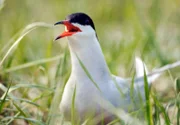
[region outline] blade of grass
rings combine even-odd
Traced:
[[[17,100],[22,101],[28,103],[37,107],[40,107],[40,105],[38,105],[38,104],[26,99],[14,97],[12,97],[13,100]]]
[[[115,78],[116,77],[112,77],[113,82],[121,95],[121,97],[125,98],[125,96],[126,92],[123,92],[122,88],[119,86]]]
[[[45,90],[54,91],[54,89],[45,87],[45,86],[34,84],[18,84],[16,85],[11,87],[9,91],[9,93],[20,88],[36,88]]]
[[[151,110],[152,107],[151,106],[150,97],[149,86],[147,77],[145,67],[144,68],[144,88],[145,94],[146,108],[146,117],[149,125],[153,125],[152,108]]]
[[[56,75],[55,73],[55,78],[56,82],[55,80],[56,84],[58,81],[57,82],[58,78],[57,80],[58,76],[62,77],[65,71],[66,64],[67,54],[67,49],[66,47],[62,60],[59,60],[59,62],[57,66]]]
[[[177,119],[177,125],[180,125],[180,101],[178,99],[177,108],[178,106]],[[180,99],[180,96],[179,97]]]
[[[41,94],[32,100],[32,102],[35,102],[43,98],[52,96],[53,92],[48,93],[46,92],[45,92]]]
[[[15,34],[2,48],[0,51],[0,54],[5,53],[6,50],[8,50],[8,48],[18,37],[19,35],[20,37],[20,33],[21,34],[23,30],[21,30]]]
[[[160,102],[159,105],[159,106],[163,114],[165,121],[166,125],[171,125],[170,119],[166,111],[166,110]]]
[[[6,117],[6,119],[14,119],[12,120],[16,119],[20,119],[34,123],[32,124],[34,125],[46,125],[46,124],[39,120],[36,120],[32,118],[28,118],[20,116],[16,116],[14,117]],[[10,125],[10,123],[5,124],[8,125]],[[12,122],[12,121],[11,120],[11,122]]]
[[[55,82],[57,85],[57,80],[59,79],[57,79],[61,71],[62,70],[60,70],[62,65],[64,64],[63,63],[62,58],[61,60],[60,58],[58,63],[56,72],[55,77]],[[63,67],[61,68],[64,69]],[[64,60],[64,59],[63,58],[63,60]]]
[[[60,80],[64,82],[61,83],[60,81],[59,83],[57,79],[59,72],[61,77],[62,77],[66,66],[65,67],[66,63],[65,62],[67,54],[66,51],[63,56],[64,57],[60,59],[58,64],[57,67],[56,73],[55,76],[56,89],[54,93],[54,97],[53,97],[49,113],[48,119],[46,123],[51,125],[55,125],[56,123],[55,121],[56,117],[53,117],[55,113],[56,115],[57,111],[57,110],[59,106],[62,96],[63,92],[64,92],[64,88],[66,84],[65,85],[65,81],[64,79]]]
[[[134,88],[135,76],[135,72],[132,78],[130,89],[130,95],[132,103],[133,104],[135,104],[134,95]]]
[[[0,68],[4,62],[8,56],[9,56],[13,49],[14,50],[16,46],[17,48],[17,46],[24,37],[25,36],[29,33],[35,29],[39,27],[52,27],[52,25],[46,23],[40,22],[36,22],[38,23],[33,23],[28,25],[28,26],[25,27],[20,36],[13,44],[8,50],[2,59],[0,63]]]
[[[176,105],[178,109],[177,114],[177,125],[180,125],[180,78],[177,78],[176,81],[176,91],[177,95],[176,93],[177,96]]]
[[[37,65],[50,62],[58,60],[63,57],[61,56],[61,54],[60,56],[57,56],[49,58],[42,59],[35,61],[34,61],[27,63],[17,66],[9,68],[10,69],[6,69],[2,72],[4,73],[7,73],[12,72],[26,68],[27,68]]]
[[[0,103],[0,113],[1,113],[6,99],[11,85],[10,83],[5,93],[1,98],[2,98],[2,101]]]
[[[9,56],[9,60],[8,58],[6,65],[4,65],[4,68],[9,68],[11,65],[15,56]]]
[[[180,78],[177,78],[176,81],[176,93],[179,94],[180,92]]]
[[[38,124],[43,122],[38,121],[40,120],[35,120],[30,118],[26,118],[19,116],[20,114],[20,112],[17,112],[16,115],[15,113],[13,117],[7,117],[4,119],[9,119],[9,120],[6,124],[6,125],[10,125],[15,119],[23,119],[29,121],[34,123],[32,124],[39,125],[45,125],[44,123],[42,124]],[[27,105],[26,105],[22,107],[21,108],[22,112],[24,108],[25,110],[27,107]],[[12,99],[13,99],[13,98],[12,97]],[[19,105],[19,104],[18,103],[18,105]]]
[[[24,117],[28,117],[27,116],[23,110],[21,110],[21,109],[13,100],[13,104],[20,113],[20,115],[23,115]]]
[[[71,119],[72,125],[76,125],[75,119],[76,121],[75,116],[76,116],[75,105],[76,91],[76,86],[75,86],[72,99],[71,108]]]
[[[164,118],[166,125],[171,125],[170,119],[168,115],[166,110],[156,97],[154,94],[153,96],[152,96],[155,103],[158,107],[160,111],[161,113],[162,111],[162,115],[164,116]]]
[[[92,77],[83,63],[77,55],[76,53],[76,56],[81,66],[85,72],[88,77],[96,87],[101,93],[101,91],[99,87],[95,81],[94,81]]]
[[[108,125],[113,125],[118,122],[120,121],[120,119],[116,119],[107,124]]]
[[[11,124],[14,120],[14,118],[19,116],[20,112],[16,113],[13,117],[6,117],[5,120],[8,119],[10,120],[4,125],[11,125]]]
[[[160,116],[159,118],[160,114],[159,108],[156,104],[155,102],[154,111],[155,111],[153,117],[154,117],[153,121],[154,119],[154,124],[156,125],[160,125]]]

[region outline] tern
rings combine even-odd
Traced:
[[[71,74],[67,82],[63,92],[62,99],[60,103],[60,110],[64,115],[65,119],[72,121],[72,106],[76,114],[75,119],[81,123],[91,116],[92,118],[97,116],[104,115],[103,121],[107,123],[114,119],[114,115],[112,112],[108,111],[108,107],[104,108],[104,100],[105,100],[117,108],[121,108],[126,111],[129,111],[130,107],[132,107],[132,101],[130,95],[131,83],[131,79],[125,79],[111,74],[108,67],[101,49],[97,36],[94,24],[91,18],[87,14],[83,13],[74,13],[69,15],[63,20],[54,24],[57,25],[61,24],[65,26],[65,31],[56,38],[55,40],[62,38],[67,37],[70,52],[72,68],[71,70]],[[143,100],[145,99],[144,88],[144,79],[143,77],[145,68],[146,73],[148,72],[144,62],[142,62],[140,58],[136,58],[136,77],[134,80],[133,92],[134,100],[137,104],[139,103],[138,94],[140,94]],[[147,79],[149,87],[153,81],[159,77],[159,74],[153,74],[155,75],[148,76]],[[136,105],[131,109],[137,109],[140,107]]]

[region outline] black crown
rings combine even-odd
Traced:
[[[77,23],[83,25],[90,25],[95,31],[95,27],[94,24],[92,20],[87,14],[83,13],[74,13],[69,15],[66,17],[66,21],[67,20],[72,23]]]

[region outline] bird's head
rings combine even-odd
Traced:
[[[54,24],[55,25],[63,24],[65,27],[65,31],[56,38],[55,40],[57,40],[64,37],[80,39],[83,37],[89,37],[96,34],[95,29],[94,23],[93,22],[91,18],[87,15],[83,13],[74,13],[69,15],[68,15],[65,20],[60,21]]]

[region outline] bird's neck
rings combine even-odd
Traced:
[[[79,39],[72,38],[68,38],[69,42],[70,51],[71,57],[72,67],[72,71],[71,76],[75,76],[78,80],[81,80],[86,79],[87,75],[87,72],[84,70],[86,69],[93,79],[93,80],[98,81],[99,81],[102,79],[106,80],[110,79],[110,75],[109,70],[103,55],[101,48],[97,39],[95,35],[93,38],[87,38],[85,37],[81,39],[81,41],[77,40]],[[84,69],[82,65],[84,65],[85,68]]]

